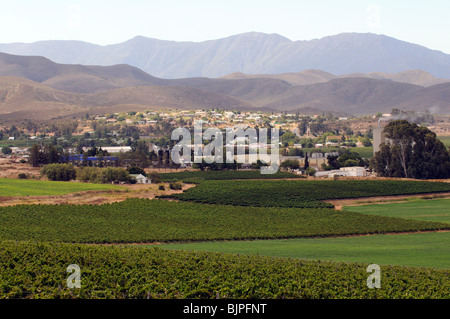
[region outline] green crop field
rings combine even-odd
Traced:
[[[352,147],[347,149],[347,150],[357,153],[363,158],[369,159],[373,157],[373,147]],[[327,153],[336,151],[340,150],[340,148],[334,147],[325,147],[320,149],[312,148],[303,148],[302,151],[310,153],[319,152],[317,151]]]
[[[0,196],[14,197],[25,196],[37,196],[56,195],[60,195],[84,191],[103,190],[123,190],[123,187],[112,185],[106,185],[82,183],[70,182],[61,182],[45,181],[31,180],[9,179],[2,179],[0,181]]]
[[[277,179],[300,178],[305,178],[302,176],[287,172],[283,172],[279,171],[274,174],[261,174],[261,170],[254,170],[250,171],[184,171],[172,173],[162,173],[160,174],[163,181],[169,182],[172,181],[181,181],[189,183],[197,183],[206,180],[234,180],[257,179]]]
[[[196,186],[177,196],[184,201],[168,201],[161,199],[130,199],[118,203],[99,205],[23,205],[0,208],[0,298],[233,298],[237,299],[260,298],[313,298],[322,299],[345,298],[422,298],[449,299],[450,286],[448,256],[449,232],[415,234],[419,231],[450,230],[450,225],[442,214],[436,221],[407,218],[400,214],[395,217],[348,211],[336,211],[322,199],[355,198],[399,194],[426,194],[450,191],[450,183],[440,183],[405,181],[229,180],[232,175],[225,175],[216,180],[203,177]],[[89,190],[85,187],[120,189],[111,185],[10,180],[0,180],[2,196],[51,195]],[[371,262],[382,265],[382,285],[380,289],[368,289],[366,268]],[[72,263],[81,267],[82,289],[67,289],[67,267]],[[151,248],[147,245],[133,246],[128,243],[168,243]],[[410,235],[380,235],[380,234],[414,232]],[[337,237],[369,234],[373,236]],[[94,245],[107,243],[119,245]]]
[[[442,141],[447,148],[450,147],[450,136],[441,136],[437,138]]]
[[[366,214],[385,216],[398,217],[408,219],[449,223],[450,225],[450,199],[431,199],[429,200],[422,199],[418,200],[414,200],[403,203],[377,204],[373,205],[353,206],[343,207],[344,210],[360,212]]]
[[[333,208],[331,204],[322,201],[328,199],[357,198],[378,196],[446,192],[450,192],[450,183],[442,183],[414,181],[372,180],[330,181],[283,180],[267,181],[244,180],[240,181],[205,181],[181,194],[171,196],[177,199],[187,201],[193,201],[201,203],[243,206],[284,207],[301,207],[316,208],[323,207]]]
[[[367,284],[367,264],[361,263],[317,262],[293,259],[198,252],[170,251],[158,248],[98,246],[46,243],[14,242],[1,242],[0,251],[0,298],[42,298],[125,299],[149,298],[158,299],[191,299],[195,298],[210,299],[216,298],[225,299],[361,299],[399,299],[403,298],[428,299],[450,299],[450,277],[447,270],[390,266],[381,268],[381,289],[368,289]],[[80,289],[71,289],[67,287],[67,266],[74,263],[80,267]]]
[[[448,224],[408,220],[327,209],[305,209],[258,207],[239,207],[216,205],[208,205],[184,202],[176,202],[161,200],[130,199],[118,203],[99,205],[25,205],[0,208],[0,240],[21,240],[54,241],[74,243],[122,243],[225,240],[290,238],[298,237],[333,236],[353,234],[370,234],[426,230],[450,229]]]
[[[450,232],[442,233],[421,233],[411,234],[362,236],[335,238],[305,238],[299,239],[277,240],[238,241],[228,242],[212,242],[162,245],[163,249],[231,253],[238,254],[296,258],[313,260],[349,262],[373,263],[381,265],[396,265],[450,269]]]

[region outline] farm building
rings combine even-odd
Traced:
[[[365,177],[370,175],[364,167],[343,167],[338,170],[324,171],[316,172],[315,176],[318,177],[327,177],[331,178],[336,176],[353,177]]]
[[[138,184],[151,184],[151,180],[145,176],[141,174],[130,174],[130,176],[135,178]]]

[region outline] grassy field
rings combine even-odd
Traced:
[[[401,218],[437,222],[450,223],[450,199],[433,199],[431,200],[417,199],[402,203],[378,204],[373,205],[351,206],[344,207],[343,209],[349,211],[354,211],[366,214],[384,216],[399,217]]]
[[[447,148],[450,147],[450,136],[441,136],[437,138],[442,141]]]
[[[0,196],[14,197],[21,196],[41,196],[60,195],[84,191],[103,190],[119,190],[123,189],[122,187],[113,185],[93,184],[70,182],[61,182],[45,181],[31,180],[9,179],[0,179]]]
[[[450,269],[450,231],[441,233],[419,233],[415,234],[360,236],[339,238],[335,238],[271,240],[221,242],[213,242],[182,244],[170,244],[160,246],[165,249],[230,253],[246,255],[254,255],[296,258],[312,260],[350,262],[374,263],[381,265],[395,265],[421,267],[432,267],[444,269]]]

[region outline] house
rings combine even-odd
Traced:
[[[138,184],[151,184],[151,180],[149,179],[145,176],[141,174],[130,174],[130,176],[135,178]]]

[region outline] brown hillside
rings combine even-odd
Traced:
[[[193,109],[198,108],[211,108],[250,109],[254,106],[249,103],[222,94],[193,88],[144,86],[116,89],[90,94],[82,94],[57,90],[40,83],[16,77],[0,77],[0,117],[1,121],[32,119],[49,119],[79,115],[83,115],[87,112],[92,113],[105,113],[125,111],[132,109],[137,111],[141,110],[163,108]]]
[[[359,73],[340,76],[340,78],[344,78],[361,77],[383,80],[388,80],[397,82],[406,83],[417,85],[425,87],[433,86],[439,84],[445,83],[449,83],[450,81],[449,79],[440,79],[435,77],[429,73],[421,70],[410,70],[393,74],[377,72],[366,74]]]
[[[134,67],[127,65],[101,66],[91,66],[62,64],[58,64],[42,57],[18,56],[0,53],[0,76],[7,76],[20,77],[44,84],[55,89],[78,93],[94,93],[99,91],[131,86],[154,85],[164,85],[167,81],[156,78]]]
[[[278,106],[285,110],[296,110],[308,107],[330,112],[345,112],[351,114],[372,114],[378,112],[388,112],[396,105],[407,99],[409,95],[423,89],[422,87],[409,84],[376,80],[363,78],[350,78],[346,79],[338,79],[323,83],[306,86],[299,86],[293,87],[283,94],[277,97],[273,97],[273,101],[263,106],[273,108]]]
[[[263,79],[275,79],[284,81],[292,85],[297,86],[314,84],[327,82],[333,79],[336,79],[337,77],[329,73],[319,70],[306,70],[301,72],[295,73],[273,74],[246,74],[239,72],[233,73],[221,78],[224,79],[233,80],[256,79],[256,78]]]

